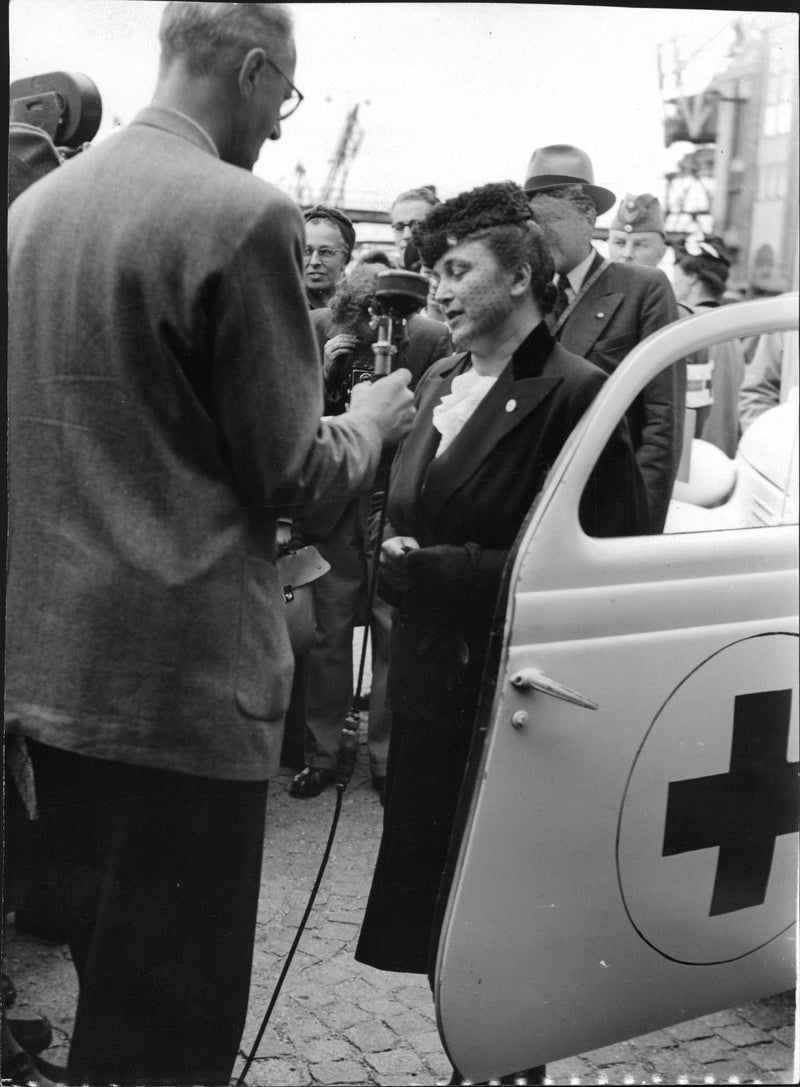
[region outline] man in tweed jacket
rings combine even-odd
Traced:
[[[276,769],[293,665],[274,560],[275,515],[323,495],[348,497],[370,487],[383,445],[395,443],[409,427],[412,413],[407,370],[372,385],[343,418],[324,424],[320,367],[302,284],[302,216],[286,195],[250,174],[264,140],[276,138],[293,103],[295,55],[290,16],[279,4],[169,3],[162,18],[161,65],[153,103],[121,131],[32,186],[12,205],[9,229],[9,370],[10,534],[7,615],[6,728],[27,740],[38,788],[39,817],[62,844],[64,921],[81,986],[69,1064],[70,1078],[80,1083],[228,1083],[246,1014],[263,838],[266,780]]]

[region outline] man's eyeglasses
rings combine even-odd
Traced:
[[[325,262],[333,259],[337,254],[346,252],[341,249],[337,249],[325,246],[320,247],[306,247],[304,250],[304,259],[306,262],[310,261],[314,253],[317,253],[321,261]]]
[[[276,63],[269,58],[266,58],[268,62],[278,73],[284,79],[291,89],[291,94],[284,102],[278,115],[278,121],[284,121],[295,112],[303,100],[304,96],[302,94]]]
[[[414,228],[422,225],[425,220],[412,220],[408,222],[397,221],[391,224],[394,231],[399,234],[403,233],[407,227],[413,230]]]

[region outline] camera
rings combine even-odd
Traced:
[[[99,92],[93,81],[85,74],[58,71],[15,80],[9,87],[10,122],[21,122],[42,129],[58,148],[63,158],[76,154],[97,134],[102,116],[102,104]]]

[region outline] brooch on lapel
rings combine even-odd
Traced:
[[[508,414],[512,412],[516,409],[517,405],[516,400],[512,398],[507,401],[505,405],[505,410]]]

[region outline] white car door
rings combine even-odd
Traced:
[[[638,391],[663,368],[704,345],[797,326],[797,295],[727,306],[666,328],[638,347],[610,379],[561,453],[521,535],[510,570],[505,625],[497,633],[497,682],[479,723],[461,806],[459,838],[453,849],[434,979],[439,1030],[448,1055],[463,1075],[479,1080],[524,1070],[794,986],[797,864],[798,660],[797,527],[789,524],[618,539],[589,538],[579,527],[578,508],[583,487],[611,431]]]

